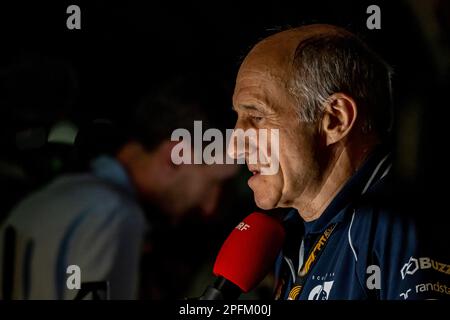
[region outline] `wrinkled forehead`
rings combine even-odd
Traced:
[[[295,91],[295,70],[293,62],[298,45],[305,40],[317,35],[328,35],[349,33],[343,29],[329,25],[310,25],[280,32],[269,37],[261,41],[253,47],[242,63],[237,76],[233,98],[233,105],[238,108],[242,105],[264,105],[274,110],[274,100],[278,100],[277,107],[289,106],[289,102],[295,102],[291,93]]]
[[[286,93],[289,92],[292,85],[292,66],[293,56],[298,43],[298,36],[291,32],[267,38],[256,45],[245,58],[239,70],[236,80],[235,88],[233,96],[233,104],[236,109],[243,105],[248,105],[269,108],[269,112],[274,111],[275,107],[274,102],[280,100],[287,99]]]

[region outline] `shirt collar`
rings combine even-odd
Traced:
[[[120,188],[124,190],[128,193],[134,195],[135,191],[134,187],[125,169],[119,161],[109,156],[103,155],[96,158],[91,161],[90,166],[94,175],[115,185]]]

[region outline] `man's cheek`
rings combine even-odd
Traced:
[[[258,154],[261,165],[261,175],[269,176],[277,174],[279,170],[280,158],[280,150],[279,129],[272,129],[268,130],[262,129],[259,132],[259,139]]]

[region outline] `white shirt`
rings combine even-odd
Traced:
[[[110,299],[135,299],[137,294],[138,271],[141,246],[146,226],[144,215],[135,198],[132,186],[124,169],[115,159],[108,157],[98,157],[92,164],[92,173],[68,175],[62,176],[47,186],[26,198],[15,207],[0,229],[0,260],[3,260],[5,227],[12,226],[16,232],[16,242],[14,268],[13,299],[74,299],[78,290],[69,290],[66,284],[67,276],[66,270],[69,265],[78,265],[81,270],[81,282],[109,281]],[[0,289],[3,284],[3,261],[0,261]]]

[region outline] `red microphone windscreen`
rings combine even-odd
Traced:
[[[283,244],[285,236],[285,231],[281,222],[274,218],[262,213],[254,212],[245,218],[230,234],[222,246],[216,259],[213,272],[217,276],[221,276],[235,284],[244,292],[250,291],[260,283],[273,266]]]

